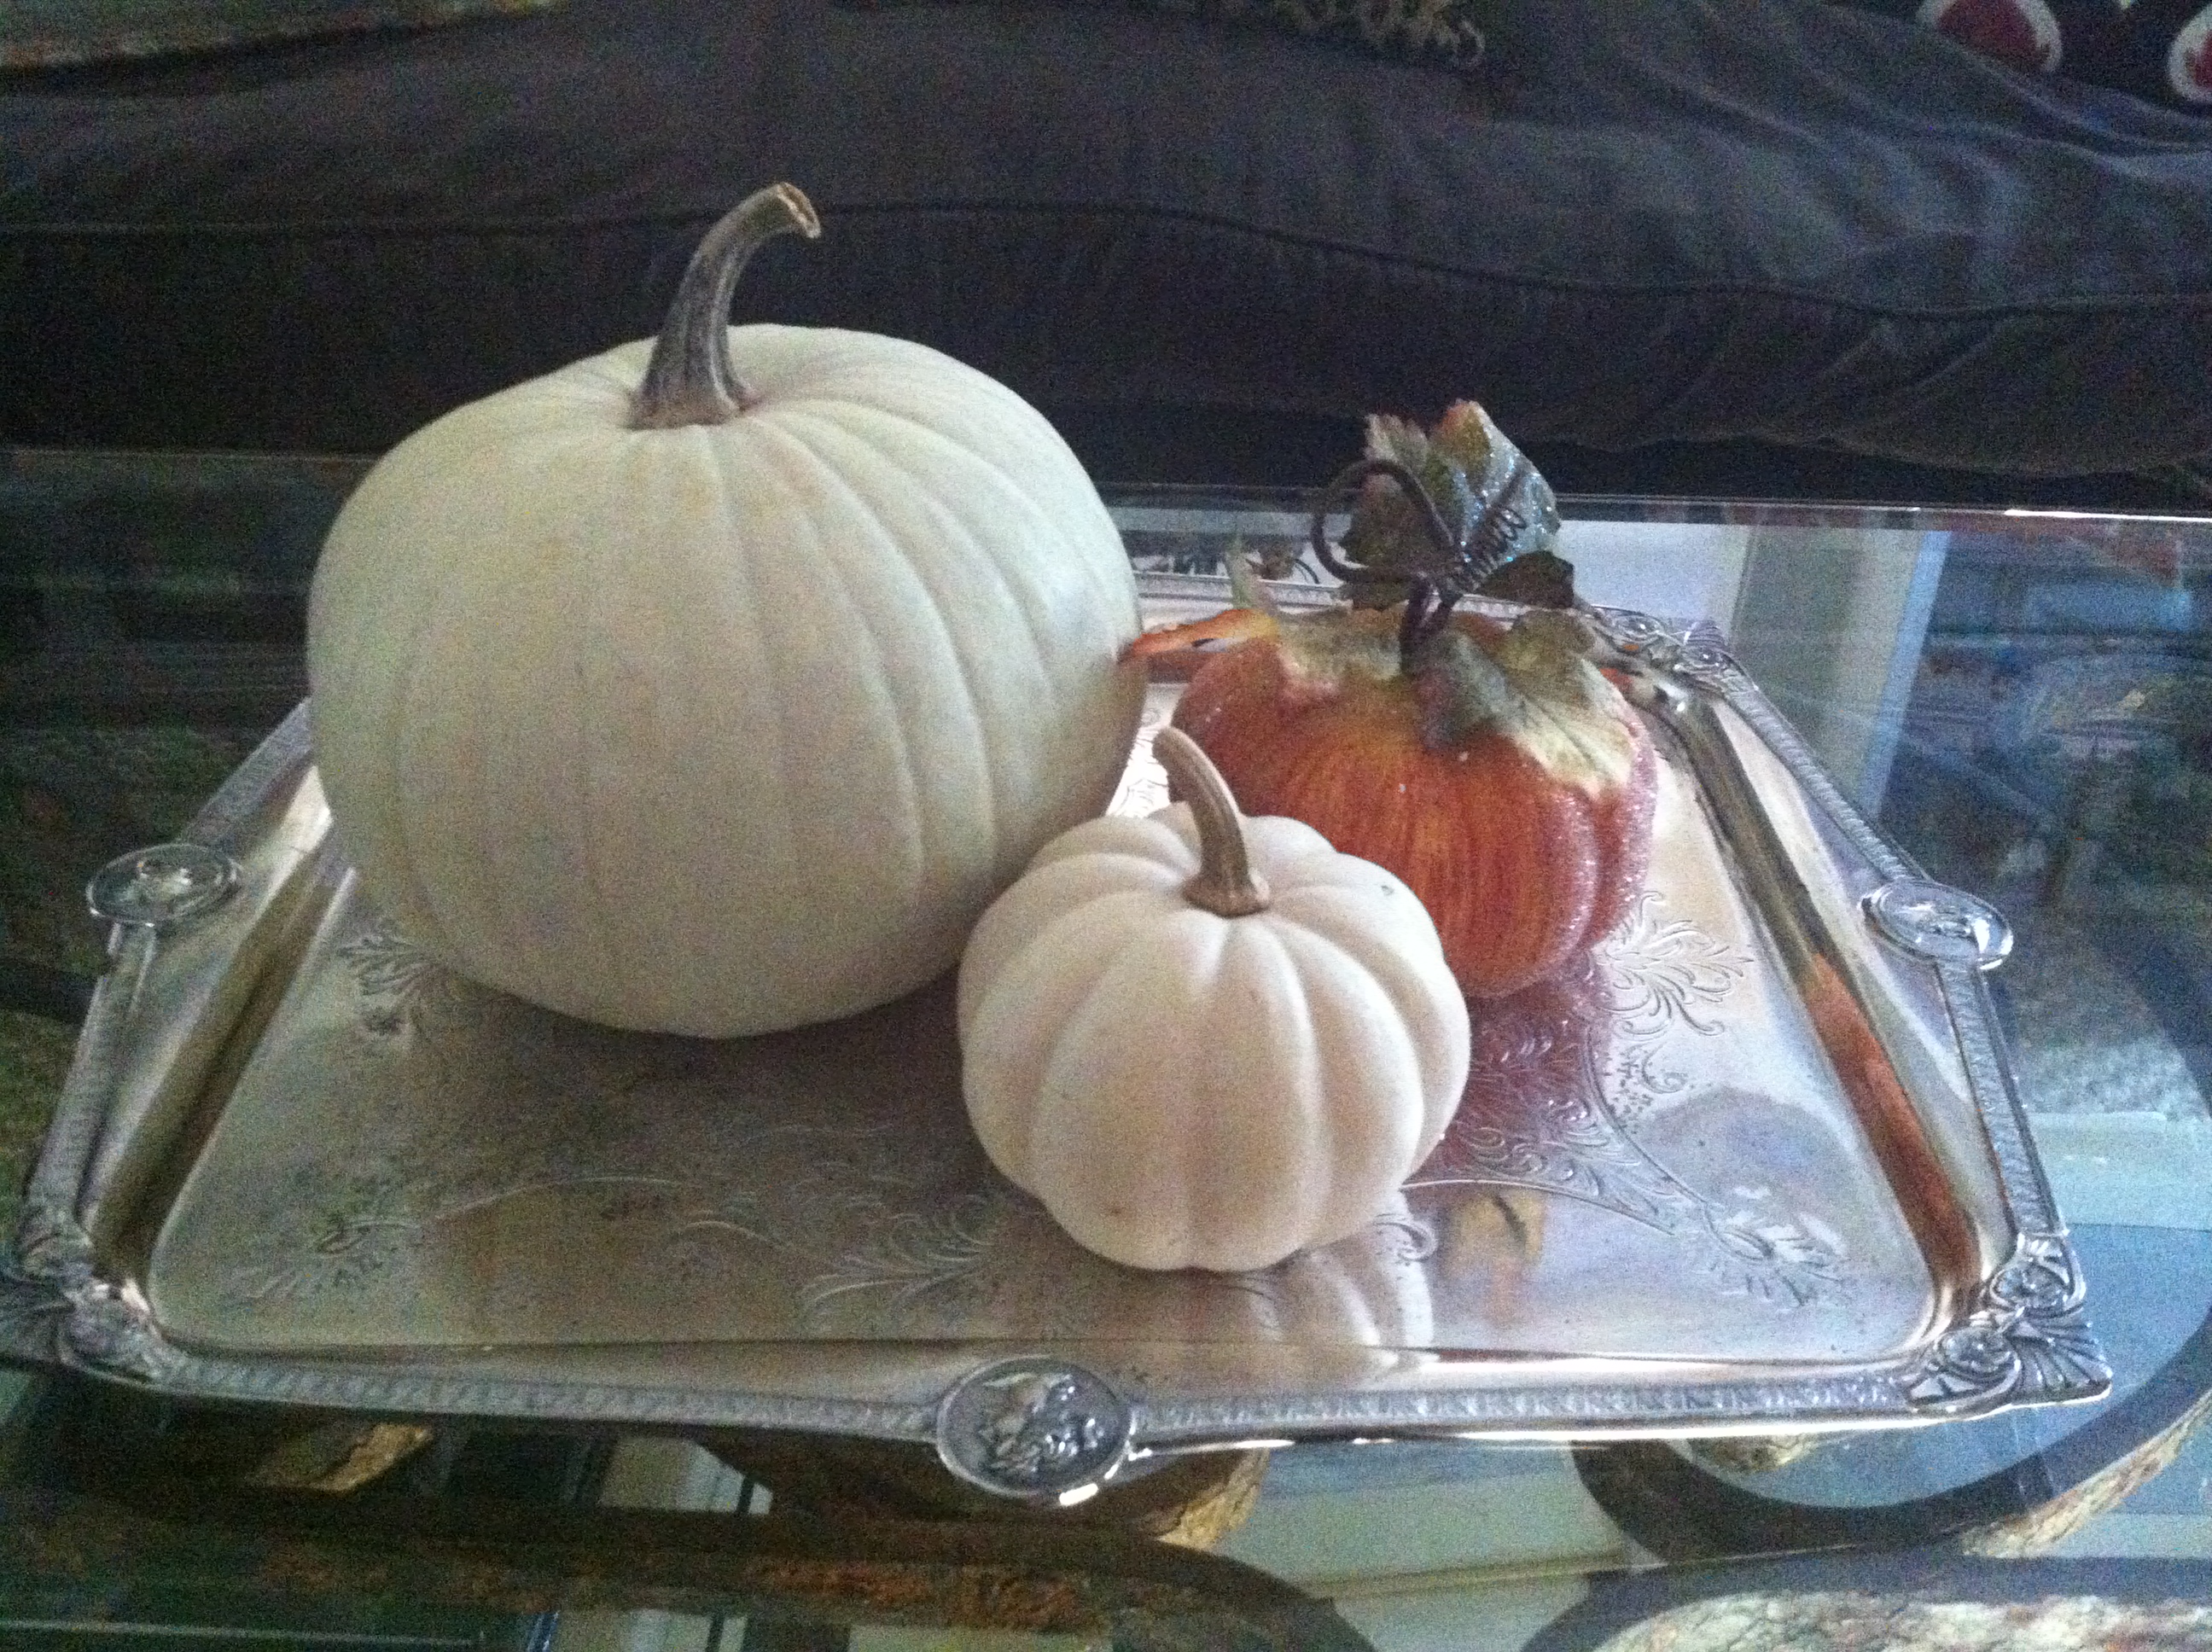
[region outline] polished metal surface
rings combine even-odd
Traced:
[[[1944,936],[1960,911],[1863,821],[1711,635],[1637,615],[1605,613],[1607,635],[1647,677],[1663,769],[1650,885],[1629,920],[1569,977],[1474,1009],[1477,1064],[1460,1117],[1391,1211],[1352,1238],[1247,1276],[1133,1273],[1082,1251],[986,1162],[965,1123],[946,984],[838,1025],[721,1043],[620,1033],[555,1017],[454,977],[391,928],[337,855],[297,718],[241,774],[191,835],[239,860],[238,894],[138,959],[105,1058],[88,1042],[46,1154],[0,1321],[13,1350],[185,1394],[388,1410],[799,1427],[936,1442],[958,1472],[1017,1495],[1060,1494],[1146,1451],[1344,1434],[1586,1435],[1819,1429],[1913,1421],[2101,1393],[2109,1379],[2082,1315],[2083,1285],[2024,1129],[1981,980],[1994,929],[1966,957]],[[1148,743],[1178,690],[1158,684],[1115,811],[1143,813],[1164,799]],[[975,1381],[1011,1354],[1035,1363],[1004,1392]],[[1181,612],[1204,583],[1175,577],[1152,610]]]
[[[196,843],[171,843],[135,851],[112,860],[94,875],[87,889],[87,906],[94,916],[119,925],[155,927],[185,920],[212,909],[234,892],[240,874],[236,862],[220,852]]]
[[[1885,937],[1908,951],[1937,963],[1962,963],[1982,969],[1994,968],[2010,955],[2014,940],[2009,926],[1993,906],[1962,891],[1926,879],[1905,878],[1887,883],[1866,897],[1865,906],[1869,920]]]

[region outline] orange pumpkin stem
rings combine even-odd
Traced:
[[[1191,808],[1200,839],[1200,869],[1182,891],[1192,903],[1226,919],[1250,915],[1268,908],[1271,897],[1264,879],[1252,868],[1240,811],[1225,780],[1196,742],[1182,731],[1170,726],[1158,732],[1153,749],[1174,786]]]

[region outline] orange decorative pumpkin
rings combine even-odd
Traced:
[[[1154,655],[1205,639],[1243,639],[1198,666],[1172,718],[1209,756],[1248,812],[1291,817],[1316,828],[1337,849],[1394,872],[1427,906],[1459,986],[1471,997],[1499,997],[1553,975],[1619,923],[1648,872],[1656,782],[1654,748],[1638,716],[1591,657],[1595,634],[1573,611],[1532,608],[1510,626],[1450,610],[1503,557],[1470,556],[1468,545],[1495,528],[1496,507],[1455,525],[1444,522],[1416,469],[1435,469],[1443,457],[1425,446],[1410,454],[1418,465],[1371,458],[1338,479],[1367,483],[1361,511],[1390,526],[1424,519],[1434,554],[1401,537],[1392,553],[1410,597],[1400,608],[1353,607],[1302,616],[1253,607],[1140,638],[1133,653]],[[1487,444],[1479,457],[1526,465],[1470,404],[1462,404],[1436,438]],[[1393,423],[1378,433],[1403,455],[1422,434]],[[1377,477],[1396,485],[1377,501]]]
[[[1656,760],[1648,735],[1610,682],[1559,635],[1572,618],[1537,610],[1510,629],[1459,620],[1447,635],[1466,643],[1459,661],[1380,675],[1340,659],[1320,672],[1297,641],[1260,635],[1208,660],[1192,678],[1172,718],[1207,752],[1247,811],[1301,819],[1340,850],[1395,872],[1428,908],[1462,990],[1478,998],[1506,994],[1553,975],[1620,922],[1648,872]],[[1466,693],[1467,677],[1503,677],[1477,716],[1448,702]],[[1544,681],[1534,689],[1516,685],[1499,655],[1535,661]]]

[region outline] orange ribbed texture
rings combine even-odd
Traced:
[[[1632,778],[1611,796],[1595,799],[1553,779],[1509,738],[1483,731],[1458,748],[1433,752],[1422,743],[1416,689],[1407,680],[1353,680],[1338,695],[1298,703],[1273,641],[1260,639],[1212,657],[1192,677],[1172,719],[1212,758],[1247,814],[1289,816],[1315,827],[1340,851],[1375,862],[1402,878],[1427,907],[1460,987],[1472,997],[1499,997],[1549,976],[1620,922],[1647,872],[1656,761],[1639,723]]]

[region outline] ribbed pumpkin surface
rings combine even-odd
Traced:
[[[852,1013],[917,986],[955,963],[968,928],[1043,841],[1105,806],[1127,756],[1142,699],[1141,671],[1115,662],[1138,624],[1133,579],[1118,536],[1083,470],[1043,419],[1004,386],[924,347],[864,335],[757,325],[732,331],[732,348],[761,401],[727,424],[638,431],[628,421],[648,349],[634,344],[456,410],[397,447],[363,483],[332,530],[314,585],[309,647],[318,756],[343,844],[377,900],[417,940],[466,975],[558,1010],[623,1026],[713,1035],[763,1031]]]
[[[1293,817],[1316,827],[1338,850],[1390,869],[1414,890],[1431,915],[1460,987],[1471,996],[1501,996],[1543,978],[1620,922],[1647,872],[1656,760],[1639,729],[1634,771],[1627,786],[1599,798],[1553,780],[1510,738],[1482,731],[1455,749],[1431,751],[1422,743],[1417,689],[1409,680],[1348,678],[1339,695],[1302,701],[1289,683],[1278,644],[1267,639],[1245,642],[1208,660],[1190,681],[1172,720],[1201,744],[1248,811]]]

